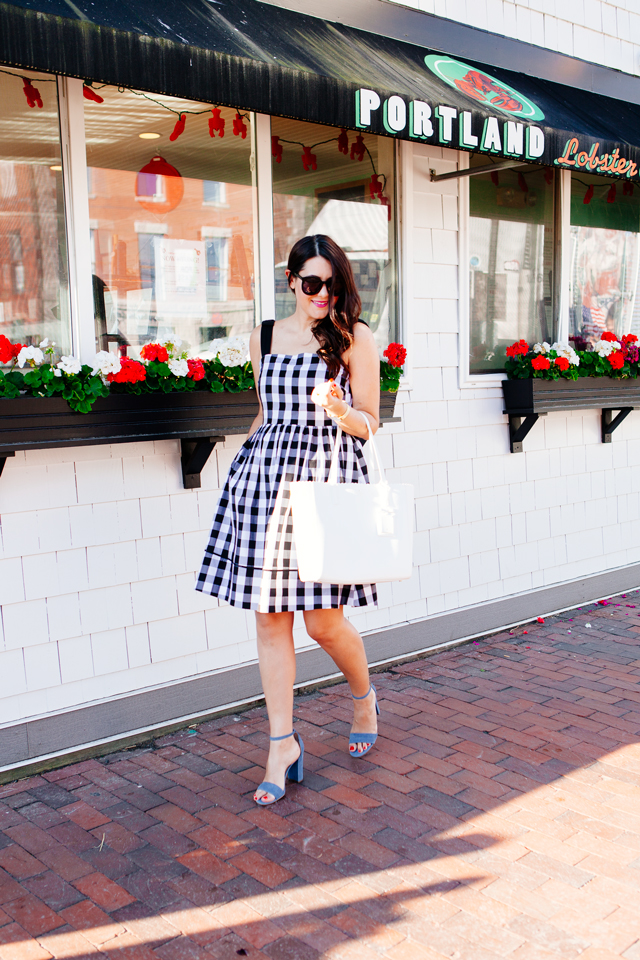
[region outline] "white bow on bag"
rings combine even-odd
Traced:
[[[356,585],[410,579],[412,572],[412,552],[414,508],[414,493],[412,484],[391,484],[386,481],[368,417],[362,414],[367,424],[369,442],[377,470],[377,481],[370,483],[338,483],[338,470],[342,431],[339,425],[333,449],[328,481],[299,481],[291,483],[291,505],[295,546],[300,580],[307,582]]]

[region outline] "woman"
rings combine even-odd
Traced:
[[[366,417],[374,433],[379,423],[379,357],[371,331],[359,317],[361,305],[348,257],[328,236],[318,235],[301,238],[292,249],[285,274],[297,305],[293,314],[285,319],[265,322],[251,333],[250,352],[261,405],[247,439],[232,464],[218,509],[196,588],[244,609],[256,610],[259,663],[271,732],[265,779],[253,797],[259,805],[269,805],[284,796],[285,778],[302,780],[303,742],[292,729],[295,658],[293,638],[294,611],[302,609],[308,634],[330,655],[349,683],[354,702],[354,719],[349,748],[354,756],[364,756],[375,743],[377,706],[361,637],[343,614],[343,605],[362,606],[377,602],[375,585],[338,585],[303,583],[298,577],[289,506],[289,483],[294,480],[326,479],[338,422],[343,430],[340,455],[341,481],[368,482],[361,441],[367,437]]]

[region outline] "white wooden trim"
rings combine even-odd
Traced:
[[[254,179],[257,189],[256,211],[257,219],[257,248],[255,252],[256,272],[258,280],[256,284],[256,300],[257,312],[256,323],[275,317],[275,271],[272,164],[271,153],[271,121],[268,115],[254,114],[252,128],[253,137]]]
[[[396,168],[395,213],[397,276],[398,340],[407,348],[407,360],[404,373],[400,382],[400,389],[411,389],[413,381],[414,361],[414,326],[412,321],[414,308],[414,289],[413,280],[415,268],[413,260],[413,204],[411,200],[413,193],[414,154],[412,142],[402,141],[397,143]]]
[[[558,263],[560,273],[559,284],[558,327],[557,338],[559,342],[568,342],[569,332],[569,317],[571,273],[571,234],[570,230],[571,210],[571,170],[561,170],[556,174],[560,179],[559,201],[560,205],[559,217],[555,220],[559,225],[559,236],[555,238],[555,242],[560,245],[560,255]]]
[[[96,353],[92,271],[90,247],[90,227],[84,116],[83,84],[81,80],[67,77],[58,77],[63,176],[67,233],[72,339],[72,352],[84,362],[88,362]]]
[[[469,289],[469,177],[464,177],[457,180],[458,196],[458,312],[459,319],[458,326],[459,333],[458,352],[458,379],[460,388],[482,385],[484,379],[478,383],[478,378],[470,375],[469,366],[470,320]],[[469,169],[469,154],[461,151],[458,155],[458,170]],[[488,375],[494,380],[494,375]]]

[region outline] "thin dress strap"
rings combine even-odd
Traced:
[[[271,348],[274,320],[263,321],[261,325],[261,358],[264,358],[267,354],[271,352]]]

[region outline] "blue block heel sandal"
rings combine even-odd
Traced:
[[[300,783],[303,779],[303,768],[304,746],[302,738],[294,731],[290,734],[278,737],[269,737],[270,741],[278,741],[286,739],[293,736],[300,746],[300,752],[299,757],[285,770],[285,787],[282,788],[275,784],[267,781],[261,783],[256,790],[263,790],[267,793],[272,795],[274,799],[268,800],[263,797],[256,799],[254,798],[256,803],[261,806],[266,806],[276,802],[285,796],[287,779]]]
[[[366,748],[360,752],[349,750],[350,756],[360,758],[364,757],[369,752],[376,741],[378,734],[357,732],[351,732],[349,740],[349,745],[355,745],[359,743],[367,744]],[[372,690],[374,691],[376,714],[379,715],[380,711],[378,705],[376,691],[375,687],[371,684],[368,692],[362,697],[353,697],[354,700],[363,700],[367,698]]]

